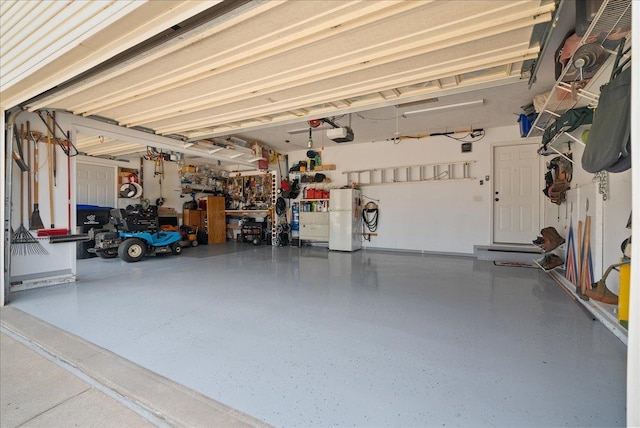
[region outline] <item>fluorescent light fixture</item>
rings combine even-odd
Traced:
[[[264,158],[260,157],[255,157],[247,160],[249,161],[247,162],[256,162],[262,160],[264,160]]]
[[[431,107],[423,109],[405,112],[402,116],[405,118],[415,115],[422,114],[430,112],[438,112],[452,110],[463,109],[482,106],[485,100],[481,99],[477,100],[446,105],[438,106]]]
[[[196,143],[192,142],[187,143],[183,144],[183,148],[186,149],[193,146]]]
[[[219,147],[208,151],[209,154],[213,154],[221,151],[225,149],[221,147]]]
[[[231,136],[227,139],[237,144],[246,145],[247,143],[247,141],[243,139],[237,137]]]
[[[230,160],[231,159],[233,159],[243,156],[243,153],[235,153],[237,154],[229,155]]]

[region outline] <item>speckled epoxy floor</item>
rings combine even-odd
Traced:
[[[369,251],[334,253],[322,248],[241,247],[228,242],[229,255],[203,247],[185,249],[182,255],[149,258],[135,264],[99,259],[78,260],[78,283],[14,293],[12,305],[189,387],[276,426],[625,426],[626,347],[598,321],[594,321],[542,272],[532,269],[493,266],[492,262],[468,258]]]

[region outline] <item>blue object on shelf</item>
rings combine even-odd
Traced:
[[[518,121],[520,125],[520,134],[522,138],[526,137],[528,134],[531,128],[531,122],[528,117],[524,114],[520,114],[518,120]]]

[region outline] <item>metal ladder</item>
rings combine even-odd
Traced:
[[[458,161],[456,162],[448,162],[380,168],[374,168],[362,170],[344,171],[343,174],[347,174],[347,179],[349,184],[355,184],[360,186],[433,181],[472,180],[476,179],[470,176],[470,166],[477,161]]]

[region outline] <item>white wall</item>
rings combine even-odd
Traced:
[[[598,180],[594,181],[594,175],[585,171],[581,168],[581,160],[584,149],[584,145],[574,142],[571,146],[574,162],[574,171],[571,188],[567,193],[567,202],[558,207],[545,198],[545,223],[556,228],[563,237],[568,237],[570,219],[573,219],[574,236],[577,254],[578,250],[577,244],[578,220],[584,222],[587,215],[591,216],[591,232],[590,237],[593,260],[594,280],[599,280],[609,265],[620,262],[622,255],[620,248],[622,241],[630,236],[631,232],[626,226],[632,208],[631,191],[631,169],[621,173],[608,173],[607,200],[599,193]],[[619,287],[619,276],[617,271],[612,271],[607,280],[607,286],[613,293],[618,293]],[[578,139],[581,135],[583,130],[589,127],[582,127],[572,133]],[[555,156],[551,155],[544,158],[544,162],[549,162]],[[566,150],[568,145],[560,145],[558,149]]]
[[[517,123],[512,126],[488,129],[484,139],[474,143],[472,153],[461,153],[460,142],[442,136],[425,138],[418,140],[402,140],[398,145],[390,141],[381,141],[365,144],[346,144],[325,148],[322,152],[322,163],[336,164],[336,171],[323,171],[331,180],[330,187],[340,187],[348,184],[345,170],[357,170],[419,164],[473,160],[470,176],[477,178],[472,181],[448,181],[363,186],[363,195],[379,200],[380,212],[378,236],[365,243],[366,247],[416,251],[471,254],[475,245],[490,245],[492,241],[492,203],[493,193],[492,148],[499,145],[538,142],[534,139],[525,140],[520,138]],[[567,238],[569,218],[573,217],[574,231],[577,235],[577,220],[586,216],[586,201],[590,200],[588,214],[592,216],[592,250],[594,254],[594,275],[600,278],[607,266],[617,262],[621,256],[620,243],[630,235],[625,227],[631,208],[631,171],[609,175],[608,199],[604,202],[592,175],[581,169],[581,157],[585,146],[573,143],[572,147],[575,163],[572,185],[567,197],[568,203],[559,207],[543,197],[541,227],[552,226]],[[541,166],[540,189],[542,193],[546,165],[554,156],[540,157]],[[306,150],[300,150],[289,154],[289,166],[306,157]],[[611,291],[618,292],[617,271],[610,276]],[[486,176],[490,175],[490,181],[481,186],[478,181]],[[583,129],[577,129],[573,134],[579,138]]]
[[[414,140],[401,140],[398,144],[388,141],[359,144],[346,143],[333,147],[326,147],[322,153],[322,163],[327,164],[336,164],[336,171],[323,171],[331,180],[331,187],[347,186],[347,176],[342,171],[410,165],[464,161],[475,161],[470,170],[470,176],[477,179],[466,181],[437,181],[363,186],[363,194],[368,198],[379,200],[380,213],[378,235],[365,243],[366,247],[429,252],[473,254],[473,245],[489,245],[491,241],[493,176],[491,170],[492,146],[509,143],[520,144],[526,142],[519,137],[518,125],[486,130],[486,138],[473,143],[472,153],[461,153],[461,142],[442,136],[438,136]],[[289,165],[305,158],[306,150],[301,150],[289,154]],[[480,179],[484,180],[486,175],[490,175],[490,181],[480,186]]]
[[[162,196],[165,200],[163,207],[168,208],[174,208],[178,213],[182,214],[182,204],[191,199],[189,195],[183,195],[186,197],[181,198],[181,182],[178,170],[178,162],[164,161],[164,175],[155,175],[155,162],[143,159],[142,164],[143,172],[142,176],[143,194],[143,198],[149,199],[152,205],[156,205],[156,200]],[[125,200],[121,202],[131,203],[131,200]],[[131,163],[138,164],[139,160]]]

